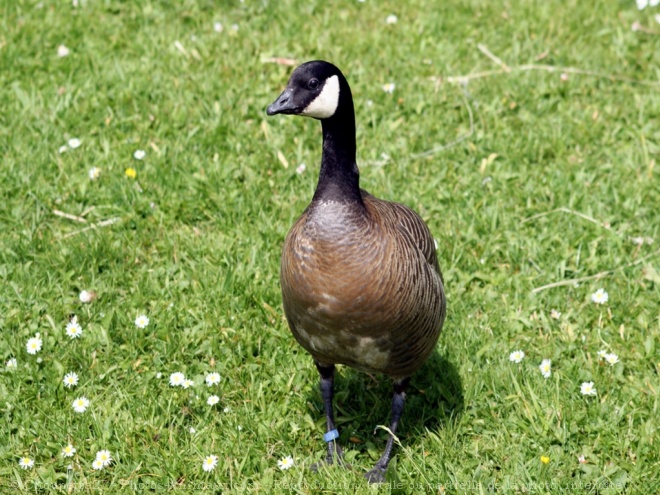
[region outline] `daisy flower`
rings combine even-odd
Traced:
[[[63,448],[61,453],[62,457],[71,457],[76,453],[76,449],[75,448],[72,444],[69,444]]]
[[[601,288],[591,295],[591,300],[596,304],[603,304],[607,303],[609,298],[608,294],[605,290]]]
[[[592,396],[596,395],[596,390],[593,382],[582,382],[580,390],[583,395],[587,395]]]
[[[82,334],[82,328],[75,317],[67,323],[65,330],[67,335],[70,339],[74,339],[79,338]]]
[[[11,370],[16,369],[17,369],[17,362],[16,358],[10,358],[6,363],[6,368]]]
[[[57,56],[61,58],[68,56],[70,53],[70,52],[69,48],[62,44],[63,45],[59,45],[57,49]]]
[[[92,464],[92,468],[95,470],[102,470],[104,467],[103,461],[99,459],[95,459]]]
[[[171,386],[182,386],[183,384],[186,380],[184,374],[181,372],[175,372],[170,375],[170,377],[169,382]]]
[[[525,353],[521,350],[517,350],[512,352],[509,356],[509,360],[512,362],[516,363],[520,363],[523,359],[525,357]]]
[[[39,334],[35,334],[35,337],[29,339],[26,344],[26,348],[28,353],[33,355],[40,351],[42,347],[42,339],[41,339]]]
[[[207,404],[212,406],[217,404],[219,401],[220,400],[218,396],[217,395],[213,395],[207,398]]]
[[[205,379],[207,386],[210,386],[218,384],[221,378],[219,373],[215,372],[214,372],[207,374],[207,375]]]
[[[75,149],[79,147],[80,147],[81,143],[80,139],[76,138],[72,138],[68,140],[68,145],[70,149]]]
[[[224,413],[229,413],[231,411],[229,407],[225,407],[223,410]]]
[[[97,452],[95,460],[100,460],[103,464],[104,467],[108,466],[112,463],[112,458],[109,450],[101,450]]]
[[[68,149],[69,148],[65,145],[63,145],[58,148],[58,153],[61,153],[59,154],[65,153]]]
[[[65,387],[70,388],[77,385],[79,380],[79,379],[78,375],[74,372],[69,372],[71,373],[68,373],[64,376],[63,381]]]
[[[556,309],[552,309],[550,313],[550,317],[554,319],[559,319],[561,316],[561,312],[557,311]]]
[[[144,315],[139,315],[135,320],[135,326],[141,329],[143,329],[147,327],[149,323],[149,319],[146,315],[142,314]]]
[[[221,33],[224,29],[223,25],[219,22],[215,22],[213,26],[215,32]]]
[[[204,471],[209,472],[214,470],[217,465],[218,461],[218,457],[214,455],[209,455],[204,459],[202,467]]]
[[[135,169],[131,167],[125,169],[125,176],[131,179],[135,179],[137,174]]]
[[[392,15],[387,16],[386,20],[386,24],[392,25],[397,23],[398,19],[396,15],[390,14]]]
[[[395,83],[386,83],[388,84],[384,84],[382,88],[386,93],[390,94],[394,92],[396,85],[395,87]]]
[[[294,465],[294,461],[292,457],[291,456],[287,456],[278,461],[278,467],[282,470],[286,470],[290,468]]]
[[[296,173],[299,175],[303,173],[306,169],[306,165],[305,163],[301,163],[296,169]]]
[[[654,7],[660,4],[660,0],[636,0],[637,8],[640,10],[642,10],[649,6]]]
[[[90,291],[84,290],[80,292],[79,297],[80,301],[83,303],[88,303],[94,300],[94,299],[96,295],[93,291]],[[90,179],[91,177],[91,170],[90,172]]]
[[[619,359],[617,355],[613,353],[608,353],[604,355],[604,358],[607,363],[611,365],[617,364],[619,361]]]
[[[95,180],[100,176],[101,170],[101,169],[97,167],[93,167],[89,170],[88,175],[90,180]]]
[[[22,457],[19,461],[19,466],[22,468],[26,470],[31,469],[34,465],[34,460],[28,457]]]
[[[540,365],[539,368],[542,374],[545,378],[549,378],[551,375],[551,360],[549,359],[544,359]]]
[[[599,350],[597,354],[599,359],[600,360],[604,360],[608,353],[606,352],[608,351],[603,350]]]
[[[145,158],[146,154],[147,153],[143,150],[139,149],[134,152],[133,157],[138,160],[141,160]]]
[[[77,398],[73,401],[72,406],[75,412],[79,413],[83,413],[88,407],[90,403],[88,399],[84,397],[80,397],[78,398]]]
[[[189,433],[193,434],[196,433],[196,429],[194,427],[190,427],[189,429]]]
[[[194,386],[194,381],[190,379],[185,379],[181,385],[184,389]]]

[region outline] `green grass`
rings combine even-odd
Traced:
[[[81,0],[77,9],[68,2],[0,0],[0,378],[0,492],[150,493],[339,493],[486,493],[497,484],[500,493],[655,493],[659,492],[660,256],[660,34],[651,9],[638,12],[634,1],[560,2],[410,2],[231,1],[133,2]],[[265,108],[279,93],[293,68],[262,61],[271,56],[331,60],[345,71],[355,96],[362,186],[377,196],[409,204],[422,214],[437,239],[450,310],[435,356],[414,379],[400,433],[401,445],[388,473],[390,483],[373,490],[362,478],[385,446],[386,433],[373,427],[388,424],[390,384],[343,368],[335,396],[342,441],[354,470],[330,468],[316,475],[308,467],[323,456],[324,419],[313,362],[294,341],[283,319],[278,279],[280,249],[287,230],[309,201],[315,186],[321,141],[318,122],[297,118],[265,118]],[[574,73],[523,71],[474,79],[466,86],[436,79],[500,68],[477,48],[481,43],[510,66],[539,63],[623,76],[632,81]],[[168,387],[168,374],[181,370],[197,384],[188,390]],[[90,466],[98,449],[109,449],[116,462],[98,473]],[[72,312],[85,330],[80,340],[68,340],[63,330]],[[605,277],[532,292],[537,287],[610,271]],[[24,343],[39,331],[44,347],[36,356],[27,354]],[[70,472],[59,451],[70,441],[78,449]],[[597,360],[600,348],[617,353],[621,362],[612,367]],[[92,403],[84,414],[74,414],[70,402],[84,394]],[[415,155],[468,135],[461,143],[422,159]],[[593,305],[589,295],[602,286],[610,295],[606,306]],[[211,474],[201,471],[203,457],[218,454],[220,463]],[[78,387],[65,390],[61,378],[71,370],[80,374]],[[211,390],[202,381],[207,372],[220,371],[223,381]],[[584,398],[579,391],[583,381],[594,381],[599,395]],[[98,299],[84,306],[77,300],[81,289],[97,291]],[[552,359],[553,375],[545,380],[537,367],[544,358]],[[20,470],[17,460],[25,454],[36,461],[33,470]],[[82,147],[60,154],[57,149],[76,136]],[[519,348],[527,354],[521,365],[510,363],[508,354]],[[276,461],[290,454],[295,468],[280,472]],[[54,210],[85,217],[87,224],[56,216]],[[143,312],[152,322],[139,330],[132,321]],[[85,227],[113,217],[120,222],[80,232]],[[629,29],[636,19],[656,34]],[[216,407],[205,404],[211,392],[222,398]],[[4,361],[16,357],[18,370],[5,370]],[[103,170],[97,181],[87,178],[91,167]],[[56,56],[60,43],[71,49],[68,57]],[[391,96],[381,89],[389,81],[397,85]],[[136,149],[147,150],[143,161],[131,157]],[[129,166],[138,171],[134,181],[123,174]],[[399,17],[395,26],[384,23],[392,12]],[[294,169],[303,161],[308,169],[298,176]],[[563,313],[558,321],[549,317],[551,308]],[[654,239],[638,246],[633,237]]]

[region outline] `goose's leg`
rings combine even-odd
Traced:
[[[392,403],[391,420],[390,429],[391,433],[389,436],[384,452],[375,465],[374,468],[365,474],[365,478],[371,483],[381,483],[385,482],[385,473],[388,465],[391,459],[394,439],[393,435],[396,434],[397,427],[402,415],[404,409],[406,392],[410,379],[410,377],[394,382],[394,391]]]
[[[337,441],[339,435],[336,429],[334,421],[333,402],[335,365],[325,366],[315,362],[317,368],[320,374],[320,388],[325,410],[327,426],[327,431],[323,438],[327,443],[328,453],[327,451],[326,462],[329,464],[333,464],[336,455],[337,461],[341,464],[343,452]]]

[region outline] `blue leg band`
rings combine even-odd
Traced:
[[[334,429],[322,435],[325,442],[330,442],[338,438],[339,434],[337,429]]]

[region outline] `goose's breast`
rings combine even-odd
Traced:
[[[284,308],[292,332],[300,344],[319,361],[346,364],[364,371],[378,371],[390,374],[396,361],[402,364],[407,370],[415,367],[414,360],[427,355],[435,344],[441,311],[439,304],[442,289],[437,275],[421,254],[413,249],[409,252],[401,252],[401,244],[396,237],[384,235],[378,226],[367,226],[353,232],[343,223],[344,232],[328,235],[313,226],[306,229],[294,226],[285,243],[282,257],[281,278]]]

